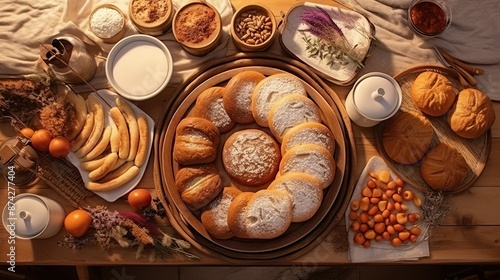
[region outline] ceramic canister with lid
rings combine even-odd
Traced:
[[[346,109],[349,116],[353,122],[362,127],[371,127],[393,116],[400,108],[402,101],[402,92],[400,87],[396,81],[390,76],[384,73],[376,72],[372,72],[364,75],[358,79],[349,93],[346,99]]]
[[[33,194],[24,193],[15,196],[14,202],[6,204],[3,211],[2,218],[3,224],[8,233],[15,236],[20,239],[49,238],[57,234],[61,229],[63,225],[65,217],[65,212],[62,206],[57,202],[49,198]]]

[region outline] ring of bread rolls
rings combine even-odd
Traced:
[[[312,218],[322,204],[323,192],[334,180],[336,165],[334,157],[335,149],[335,138],[329,128],[322,123],[320,108],[308,97],[301,80],[290,74],[276,74],[266,77],[254,70],[240,72],[229,80],[223,92],[223,105],[221,115],[233,116],[233,121],[242,124],[237,131],[217,130],[215,124],[204,124],[212,120],[200,106],[208,101],[205,92],[199,95],[195,105],[187,115],[177,124],[172,154],[179,167],[175,175],[176,187],[182,201],[192,211],[201,211],[201,221],[208,233],[214,238],[223,239],[234,237],[251,239],[268,239],[277,237],[285,233],[292,222],[304,222]],[[210,176],[206,175],[207,164],[212,167],[219,154],[221,164],[229,178],[229,182],[217,180],[217,184],[231,184],[214,187],[214,182],[206,178],[214,178],[213,170]],[[253,137],[237,137],[255,130],[273,139],[275,146],[249,140]],[[268,155],[277,155],[276,169],[264,165],[267,161],[263,155],[255,156],[261,148]],[[302,159],[305,154],[307,167],[297,168],[296,159]],[[302,125],[304,131],[310,131],[314,136],[305,137],[297,127]],[[280,142],[285,139],[290,142],[289,147],[281,151]],[[252,169],[266,175],[257,179],[251,176]],[[221,134],[226,134],[224,145],[217,148]],[[252,123],[258,125],[261,129],[246,126]],[[229,189],[237,189],[237,193],[227,194]],[[248,143],[248,152],[245,147],[243,143]],[[185,187],[194,183],[196,187]],[[234,141],[242,142],[235,146]],[[262,165],[261,169],[254,165]],[[244,80],[248,76],[250,81]]]

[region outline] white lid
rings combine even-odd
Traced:
[[[109,82],[116,91],[125,98],[133,100],[143,100],[151,97],[161,92],[167,85],[170,80],[173,70],[173,63],[171,55],[166,46],[158,39],[147,35],[137,34],[124,38],[112,48],[107,59],[105,72]]]
[[[14,205],[15,209],[9,208],[9,204],[6,205],[3,212],[3,220],[4,226],[9,233],[10,231],[9,225],[15,224],[15,232],[17,237],[24,238],[34,238],[44,231],[48,224],[50,216],[46,203],[36,196],[32,195],[20,195],[16,197]]]
[[[382,120],[392,115],[396,111],[398,110],[401,103],[401,90],[398,84],[388,75],[381,73],[372,73],[361,78],[356,84],[353,90],[354,103],[360,113],[366,117],[375,120]]]

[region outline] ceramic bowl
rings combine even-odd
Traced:
[[[126,29],[125,24],[126,18],[124,14],[119,8],[114,5],[109,4],[105,4],[99,6],[92,11],[89,18],[89,25],[90,29],[94,35],[106,43],[115,43],[123,38]]]

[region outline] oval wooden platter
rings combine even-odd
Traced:
[[[464,157],[469,167],[469,172],[459,188],[445,192],[449,194],[458,193],[466,190],[474,184],[481,174],[485,166],[489,156],[491,148],[491,132],[489,131],[481,137],[474,139],[466,139],[459,136],[452,131],[449,126],[445,115],[441,117],[427,117],[434,129],[435,133],[432,141],[431,148],[441,142],[446,143],[456,148]],[[427,71],[433,71],[444,75],[450,80],[454,87],[457,94],[464,88],[456,77],[456,73],[446,68],[434,66],[421,66],[409,69],[395,76],[395,78],[401,87],[403,94],[403,101],[400,110],[410,112],[419,112],[419,110],[412,101],[411,96],[411,89],[414,81],[420,73]],[[399,176],[404,180],[424,192],[430,189],[421,176],[419,171],[420,167],[420,161],[414,164],[401,164],[396,162],[389,158],[383,146],[382,139],[383,129],[385,123],[383,122],[375,128],[376,141],[379,152],[394,171]]]
[[[352,177],[355,160],[353,136],[350,124],[345,122],[347,115],[337,96],[332,98],[333,92],[316,76],[308,71],[307,66],[290,59],[262,54],[241,55],[223,59],[218,65],[213,65],[183,85],[169,109],[165,111],[155,137],[155,185],[159,195],[168,209],[169,219],[174,228],[197,248],[204,251],[232,261],[251,260],[258,262],[271,259],[280,259],[296,257],[319,242],[341,218],[354,186]],[[325,190],[323,203],[314,217],[303,223],[292,224],[288,231],[280,237],[269,240],[256,240],[232,238],[227,240],[214,239],[207,233],[199,218],[199,213],[189,211],[182,201],[175,187],[175,174],[179,168],[172,156],[173,143],[175,136],[175,129],[180,120],[189,115],[191,109],[200,93],[211,86],[224,86],[227,81],[237,73],[245,70],[256,70],[267,76],[285,72],[293,74],[302,79],[306,87],[309,96],[321,110],[323,123],[331,129],[335,137],[336,147],[334,157],[336,161],[336,176],[331,186]],[[226,139],[233,131],[251,127],[266,130],[255,124],[238,125],[231,131],[221,135],[221,147]],[[217,167],[225,182],[230,179],[225,175],[218,155]]]

